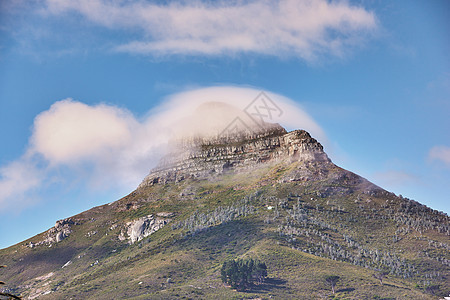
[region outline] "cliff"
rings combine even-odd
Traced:
[[[176,182],[189,178],[197,178],[202,179],[226,172],[235,172],[241,170],[250,170],[261,164],[273,162],[292,162],[296,161],[330,163],[331,161],[323,150],[323,146],[307,132],[303,130],[296,130],[288,132],[278,124],[274,124],[259,131],[228,137],[182,139],[172,143],[170,153],[164,157],[156,168],[152,170],[139,186],[140,188],[158,183]]]

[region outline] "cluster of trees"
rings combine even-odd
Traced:
[[[312,206],[313,200],[305,202],[300,200],[301,196],[289,194],[286,201],[281,200],[273,211],[273,220],[279,219],[278,232],[293,248],[318,256],[347,262],[373,270],[381,269],[383,270],[373,276],[382,283],[387,273],[405,278],[424,278],[429,280],[424,282],[422,286],[431,286],[435,289],[433,284],[443,279],[438,275],[434,278],[420,272],[422,267],[398,255],[393,251],[377,249],[370,245],[361,244],[352,237],[348,235],[350,227],[349,222],[354,222],[361,219],[374,220],[392,220],[398,227],[393,236],[385,242],[390,245],[403,239],[407,236],[412,239],[411,233],[433,230],[450,235],[450,219],[448,215],[431,209],[414,201],[407,199],[400,201],[394,195],[381,193],[380,195],[388,200],[382,205],[382,209],[367,202],[361,202],[360,195],[356,201],[360,209],[357,215],[351,212],[346,216],[337,211],[326,209],[329,207]],[[450,262],[445,251],[450,249],[450,244],[420,236],[413,237],[427,242],[430,248],[419,252],[430,259],[436,260],[445,266],[450,266]],[[344,242],[335,238],[338,233],[342,234]],[[297,204],[289,205],[292,200],[297,200]]]
[[[396,202],[389,204],[382,204],[382,210],[374,208],[369,209],[365,209],[365,207],[360,205],[361,211],[366,219],[375,219],[392,220],[402,225],[405,225],[421,233],[431,229],[439,230],[437,231],[450,236],[450,220],[447,214],[429,208],[415,201],[399,196],[403,201],[399,204]]]
[[[398,257],[396,254],[389,251],[383,251],[376,249],[370,249],[361,245],[346,235],[344,238],[348,246],[343,245],[332,239],[328,234],[309,229],[303,229],[290,226],[279,226],[278,231],[280,235],[285,237],[287,242],[295,248],[314,255],[351,263],[355,265],[371,269],[381,268],[388,269],[390,273],[395,274],[404,278],[409,278],[415,276],[417,272],[415,266],[404,259]]]
[[[221,272],[221,276],[222,282],[230,286],[239,290],[246,290],[250,286],[255,283],[262,284],[267,276],[267,267],[265,263],[258,260],[248,259],[238,259],[236,260],[231,260],[225,261],[222,267]]]
[[[370,249],[360,244],[350,236],[342,233],[345,243],[338,242],[335,238],[331,238],[329,231],[339,234],[343,231],[338,224],[331,224],[327,221],[336,219],[336,215],[329,211],[309,209],[299,200],[297,205],[293,205],[292,209],[286,209],[287,216],[284,219],[284,225],[278,225],[278,231],[280,236],[284,236],[287,242],[295,248],[317,256],[330,258],[334,260],[345,261],[360,266],[371,269],[381,268],[389,270],[390,273],[395,274],[404,278],[409,278],[418,274],[415,266],[407,261],[388,251],[383,251],[376,249]]]
[[[176,229],[181,228],[185,229],[189,234],[194,234],[209,228],[215,226],[252,214],[256,211],[254,207],[249,203],[248,199],[244,199],[230,206],[226,207],[218,206],[214,211],[207,213],[202,213],[197,211],[188,218],[182,221],[173,224],[172,229]]]
[[[325,222],[331,218],[327,215],[328,211],[317,211],[313,209],[305,209],[304,205],[294,205],[292,209],[286,209],[287,215],[284,219],[284,224],[278,226],[278,232],[293,248],[318,256],[347,262],[373,270],[379,269],[383,269],[385,272],[373,276],[383,284],[383,279],[387,273],[405,278],[423,278],[428,279],[423,282],[423,286],[430,286],[444,279],[438,274],[435,278],[420,272],[421,267],[407,260],[388,250],[382,250],[375,248],[370,248],[357,242],[354,238],[346,233],[342,233],[340,227]],[[444,257],[445,250],[450,249],[450,245],[424,237],[417,237],[428,242],[429,247],[436,249],[441,251],[425,251],[424,254],[429,258],[437,261],[444,265],[450,266],[450,260]],[[395,238],[406,235],[415,229],[409,225],[399,224],[401,227],[396,232]],[[328,234],[329,231],[342,235],[344,243]],[[376,211],[374,213],[380,214],[380,212]],[[440,227],[445,228],[445,224]]]

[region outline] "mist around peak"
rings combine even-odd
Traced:
[[[193,113],[176,122],[173,127],[175,129],[174,138],[178,139],[201,138],[207,139],[210,138],[214,138],[226,133],[227,129],[230,127],[238,134],[248,131],[257,130],[259,126],[252,119],[249,115],[232,104],[216,101],[212,101],[199,104]]]
[[[0,203],[3,211],[10,209],[17,211],[38,203],[41,195],[46,189],[55,188],[54,184],[74,188],[80,187],[88,191],[117,191],[125,193],[136,187],[161,158],[172,150],[170,141],[195,138],[208,139],[239,134],[254,134],[278,123],[288,130],[305,129],[320,141],[327,144],[327,140],[322,130],[312,118],[294,101],[277,94],[249,87],[222,86],[194,89],[167,96],[161,103],[142,117],[121,107],[103,103],[91,105],[81,102],[82,99],[65,99],[56,102],[47,110],[36,116],[27,148],[22,156],[16,160],[0,167]]]

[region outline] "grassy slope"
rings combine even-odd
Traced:
[[[407,201],[385,192],[373,195],[363,193],[360,179],[336,167],[331,169],[324,180],[280,183],[280,179],[296,169],[296,164],[262,168],[249,174],[227,175],[213,181],[186,181],[149,187],[135,192],[111,205],[97,207],[74,217],[81,224],[72,226],[73,232],[68,238],[51,247],[41,246],[31,249],[23,246],[25,242],[0,251],[0,263],[9,266],[0,275],[9,287],[18,287],[14,292],[25,296],[40,294],[53,290],[41,299],[120,299],[124,298],[139,299],[243,299],[247,298],[308,299],[332,299],[331,288],[323,281],[324,275],[341,275],[336,294],[337,299],[419,299],[438,299],[424,289],[427,285],[440,284],[439,296],[450,291],[449,267],[427,256],[450,259],[448,250],[430,245],[429,240],[449,244],[449,237],[436,230],[419,225],[398,231],[407,226],[392,218],[399,215],[398,208]],[[342,235],[350,236],[363,249],[393,255],[415,267],[412,277],[406,278],[391,273],[382,286],[373,276],[374,268],[382,265],[357,266],[319,250],[319,245],[336,243],[356,257],[359,249],[348,246]],[[265,284],[247,292],[238,292],[224,286],[219,279],[220,267],[224,260],[239,257],[255,257],[267,262],[270,277]],[[253,207],[254,213],[188,235],[185,228],[173,229],[171,225],[188,218],[195,212],[208,214],[216,208],[242,205],[242,198],[256,194],[246,202]],[[142,241],[131,245],[116,239],[126,222],[156,212],[171,212],[175,214],[171,223]],[[306,212],[309,223],[299,223],[290,217],[296,205]],[[47,278],[35,279],[51,272],[55,274]],[[35,242],[42,239],[42,235],[29,239]],[[293,228],[304,231],[295,233],[287,232]],[[429,209],[428,216],[439,215]],[[71,265],[61,268],[70,259]],[[411,211],[410,216],[420,216]],[[87,232],[97,232],[88,237]],[[268,205],[276,207],[270,211]]]

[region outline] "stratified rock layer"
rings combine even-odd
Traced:
[[[290,162],[296,161],[311,162],[331,163],[321,144],[313,138],[305,130],[297,130],[288,132],[278,124],[273,125],[257,133],[235,136],[231,139],[227,137],[208,139],[192,139],[179,141],[173,145],[171,153],[162,159],[160,163],[144,180],[139,187],[143,187],[159,183],[164,183],[183,180],[189,178],[204,178],[227,172],[231,172],[239,170],[251,169],[263,163],[283,161]]]

